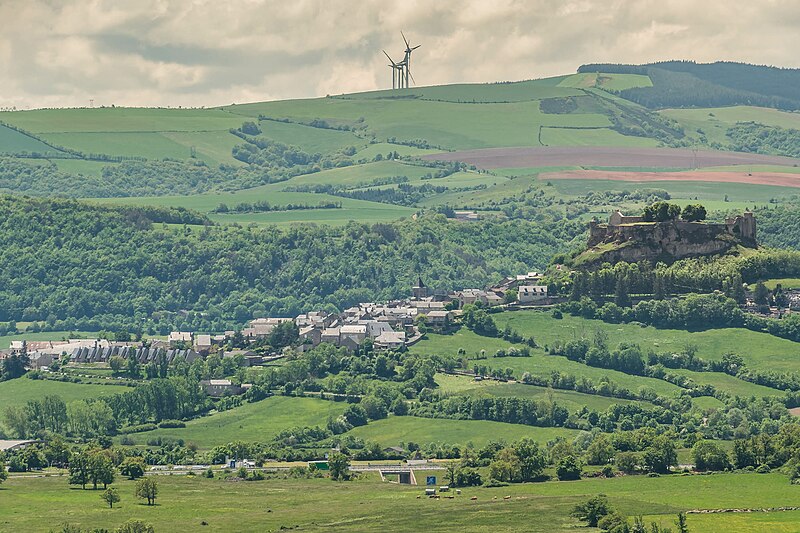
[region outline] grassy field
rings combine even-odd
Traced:
[[[253,442],[267,441],[282,430],[300,426],[325,426],[329,415],[337,415],[344,411],[347,404],[309,398],[299,398],[276,396],[259,402],[247,403],[234,409],[213,414],[187,422],[185,428],[161,429],[136,434],[132,436],[136,444],[144,444],[147,440],[158,437],[184,440],[195,444],[201,449],[209,449],[215,446],[238,440]]]
[[[645,402],[638,402],[570,391],[554,389],[517,383],[502,383],[491,380],[485,380],[478,382],[469,377],[440,374],[436,374],[436,381],[442,392],[469,396],[492,397],[513,397],[546,400],[551,398],[571,411],[576,411],[585,406],[591,409],[602,411],[615,404],[644,403],[652,407],[652,405]]]
[[[715,141],[725,145],[730,141],[725,134],[728,128],[739,122],[755,122],[770,126],[800,129],[800,114],[750,106],[733,106],[720,108],[682,109],[669,109],[659,112],[683,125],[687,134],[694,137],[698,136],[698,130],[702,131],[709,141]]]
[[[562,87],[587,88],[599,87],[608,90],[622,90],[637,87],[652,87],[652,82],[648,75],[624,74],[590,73],[578,73],[573,75],[565,77],[557,86]]]
[[[777,285],[781,285],[783,289],[789,289],[800,288],[800,279],[794,278],[777,278],[764,281],[765,286],[771,290],[775,289]]]
[[[749,367],[765,370],[798,371],[800,367],[800,344],[763,333],[738,328],[718,329],[695,332],[681,330],[659,329],[631,324],[612,324],[565,315],[563,319],[557,320],[548,313],[536,311],[503,312],[494,316],[499,328],[503,329],[508,324],[524,335],[533,335],[540,345],[550,344],[558,340],[565,341],[578,338],[591,338],[595,330],[602,329],[608,334],[610,346],[634,340],[646,351],[651,349],[660,352],[680,351],[687,345],[697,346],[697,356],[709,360],[719,359],[726,353],[734,353],[742,356]]]
[[[421,418],[410,416],[397,417],[393,415],[386,419],[371,422],[365,426],[354,428],[348,433],[362,438],[378,442],[385,446],[396,446],[402,443],[414,442],[419,444],[436,443],[464,445],[471,442],[477,447],[483,446],[490,441],[505,440],[510,442],[526,437],[545,443],[560,436],[572,440],[580,431],[561,428],[548,428],[481,420],[458,420]]]
[[[366,147],[367,141],[353,134],[352,132],[318,128],[299,124],[287,123],[270,120],[259,121],[262,132],[262,136],[285,144],[297,146],[309,153],[330,153],[351,146],[361,149]]]
[[[43,142],[33,137],[26,135],[4,125],[0,124],[0,154],[10,154],[24,152],[37,152],[43,154],[49,153],[54,154],[60,152],[52,148]]]
[[[80,384],[47,380],[33,380],[25,378],[0,382],[0,406],[23,405],[29,400],[40,399],[47,395],[53,395],[61,397],[67,403],[74,400],[93,398],[117,394],[131,390],[126,386]]]
[[[198,158],[212,164],[236,162],[231,155],[231,148],[241,140],[227,132],[231,128],[239,127],[243,121],[241,117],[215,109],[101,108],[97,109],[50,109],[30,111],[0,113],[0,121],[15,125],[57,145],[87,153],[127,156],[138,156],[154,159],[169,158],[188,159],[194,146]]]
[[[618,371],[589,367],[578,362],[570,361],[563,357],[546,355],[542,350],[531,350],[531,357],[512,357],[496,358],[491,356],[499,349],[506,349],[512,345],[500,339],[477,336],[469,331],[463,329],[452,335],[444,335],[428,334],[426,339],[409,348],[412,353],[450,355],[456,358],[459,348],[465,348],[468,358],[473,359],[484,349],[486,353],[486,359],[469,360],[469,365],[483,365],[493,368],[511,368],[518,379],[525,372],[529,372],[533,375],[549,377],[555,371],[589,378],[597,382],[605,378],[634,392],[644,388],[652,389],[660,395],[675,396],[681,391],[680,387],[658,379],[629,375]]]
[[[421,488],[380,482],[374,474],[353,482],[335,483],[327,479],[293,480],[280,479],[236,484],[219,479],[178,476],[159,476],[159,494],[156,506],[141,505],[134,497],[134,483],[123,479],[115,483],[123,500],[110,510],[100,500],[98,491],[69,488],[64,477],[36,478],[13,477],[0,488],[0,529],[7,531],[47,531],[68,523],[85,527],[113,528],[134,517],[153,524],[156,531],[275,531],[283,529],[310,531],[416,532],[425,530],[446,531],[548,532],[591,531],[569,516],[572,506],[602,492],[606,494],[613,505],[628,515],[640,515],[674,528],[673,520],[678,511],[702,508],[749,508],[796,505],[800,490],[778,474],[723,474],[708,476],[665,476],[657,478],[630,476],[613,479],[589,479],[573,482],[530,483],[497,488],[467,488],[451,500],[420,498]],[[798,531],[799,512],[689,515],[688,523],[692,533],[708,533],[722,531]]]

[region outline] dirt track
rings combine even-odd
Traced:
[[[759,164],[792,166],[800,164],[800,160],[786,157],[734,152],[706,151],[697,151],[696,156],[691,149],[657,148],[589,147],[517,147],[515,148],[496,148],[454,152],[426,155],[424,159],[434,160],[461,161],[483,169],[561,166],[636,167],[665,168],[697,168],[717,166]]]
[[[545,173],[541,174],[539,178],[548,180],[567,179],[596,180],[607,180],[635,182],[675,181],[739,183],[793,187],[800,187],[800,174],[796,174],[769,172],[755,172],[749,173],[744,170],[740,172],[693,171],[677,172],[630,172],[591,170],[579,170]]]

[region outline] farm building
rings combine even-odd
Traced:
[[[548,297],[548,289],[546,285],[520,285],[518,288],[518,301],[522,304],[535,302],[547,299]]]

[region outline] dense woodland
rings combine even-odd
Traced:
[[[598,72],[649,75],[653,83],[653,87],[639,87],[619,91],[620,96],[652,109],[675,107],[714,107],[738,105],[753,105],[791,111],[800,108],[800,69],[786,69],[729,62],[720,62],[708,64],[700,64],[690,61],[670,61],[643,65],[605,64],[587,64],[580,67],[578,72]]]
[[[447,223],[441,215],[386,224],[349,224],[340,228],[305,226],[288,229],[220,226],[174,228],[151,222],[151,216],[165,220],[165,212],[111,207],[101,209],[72,200],[39,200],[7,196],[0,199],[0,258],[4,267],[0,273],[0,321],[37,321],[52,329],[96,331],[103,328],[142,328],[153,333],[178,328],[221,331],[257,316],[293,316],[304,310],[342,308],[361,301],[407,296],[418,272],[431,287],[442,290],[466,286],[482,286],[507,274],[545,267],[551,257],[584,232],[583,223],[568,221],[533,223],[522,221],[483,221],[472,224]]]

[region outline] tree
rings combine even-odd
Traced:
[[[101,499],[107,503],[111,509],[115,503],[119,503],[121,499],[118,492],[116,488],[108,488],[101,493]]]
[[[115,533],[156,533],[152,525],[139,520],[129,520],[121,526],[117,528]]]
[[[504,300],[506,304],[510,304],[516,302],[518,299],[518,290],[516,289],[510,289],[505,292],[504,296]]]
[[[112,370],[113,375],[119,375],[122,369],[125,364],[125,360],[119,356],[112,356],[109,361],[109,365]]]
[[[683,209],[681,214],[681,218],[687,221],[692,222],[696,222],[700,221],[705,220],[707,215],[706,208],[699,204],[687,204]]]
[[[629,285],[628,276],[621,274],[617,277],[615,289],[615,304],[621,307],[629,307],[631,303],[629,292]]]
[[[608,465],[614,457],[614,447],[607,435],[599,434],[592,442],[587,449],[586,454],[587,463],[591,465]]]
[[[490,478],[504,482],[514,482],[520,480],[521,468],[520,459],[516,452],[513,448],[508,447],[502,449],[496,454],[494,459],[490,464]]]
[[[6,470],[5,461],[4,457],[0,456],[0,484],[1,484],[8,478],[8,474]]]
[[[763,282],[759,281],[756,285],[753,292],[754,302],[758,305],[769,305],[769,291]]]
[[[544,469],[546,465],[546,459],[544,451],[540,449],[537,442],[527,438],[523,438],[514,445],[513,447],[519,459],[519,475],[520,481],[526,482],[540,479],[543,475]]]
[[[84,452],[77,452],[71,457],[69,467],[69,474],[68,483],[72,485],[81,485],[83,490],[90,479],[90,463],[88,455]]]
[[[382,399],[372,395],[363,398],[360,403],[364,410],[367,416],[371,420],[377,420],[386,418],[388,415],[388,409],[386,404]]]
[[[135,355],[136,354],[129,354],[126,365],[126,374],[128,378],[135,379],[141,379],[141,374],[139,364]]]
[[[634,452],[620,452],[615,455],[614,461],[617,467],[621,471],[629,474],[634,472],[640,465],[641,461],[639,455]]]
[[[689,533],[686,516],[686,512],[679,512],[677,516],[676,523],[679,533]]]
[[[654,439],[651,445],[645,451],[643,457],[643,464],[649,471],[659,473],[669,473],[671,466],[677,465],[677,453],[674,441],[665,435],[660,435]]]
[[[408,403],[401,397],[397,397],[393,402],[391,406],[391,410],[393,414],[399,416],[403,416],[408,414]]]
[[[151,478],[144,478],[139,480],[136,485],[135,492],[136,497],[148,500],[147,501],[147,505],[154,505],[158,492],[158,484],[154,478],[150,477]]]
[[[143,459],[139,457],[127,457],[120,466],[120,470],[121,474],[127,476],[130,481],[144,476],[145,470],[145,465]]]
[[[649,222],[663,222],[676,219],[681,213],[681,209],[679,205],[669,203],[661,201],[663,202],[657,202],[649,206],[646,206],[643,211],[643,220]]]
[[[692,447],[692,454],[695,464],[696,470],[705,471],[709,470],[714,471],[724,470],[730,466],[729,458],[726,452],[718,443],[707,440],[700,440]]]
[[[105,451],[97,450],[89,453],[89,479],[93,484],[93,488],[97,489],[98,484],[102,483],[105,489],[109,484],[113,483],[115,476],[114,466],[111,460]]]
[[[328,462],[331,479],[335,481],[346,481],[350,479],[350,474],[349,470],[350,462],[349,457],[344,454],[336,452],[332,454],[329,458]]]
[[[562,481],[578,480],[581,476],[581,466],[576,457],[572,455],[569,455],[565,457],[558,463],[556,471],[558,479]]]
[[[581,520],[587,522],[588,527],[597,527],[600,520],[601,519],[612,512],[613,508],[608,501],[607,497],[603,493],[596,496],[581,504],[576,505],[572,512],[572,516]]]

